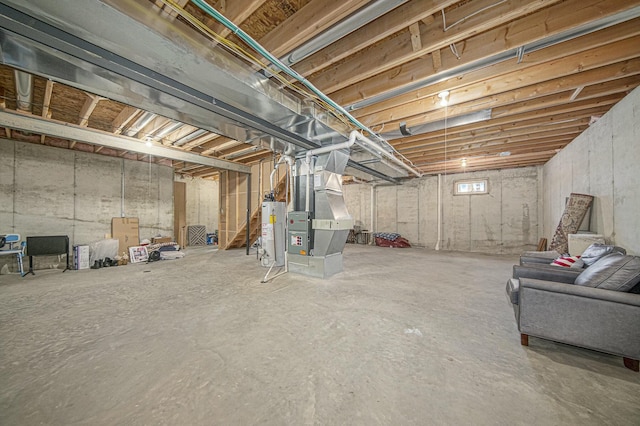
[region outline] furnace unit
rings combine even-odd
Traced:
[[[294,211],[289,213],[287,242],[289,271],[322,278],[326,278],[343,270],[342,254],[349,231],[353,228],[353,220],[348,212],[343,198],[341,176],[348,162],[349,154],[344,150],[337,150],[316,155],[308,163],[305,158],[297,159],[294,198]]]

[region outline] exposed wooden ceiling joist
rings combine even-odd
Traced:
[[[590,118],[586,117],[576,121],[573,120],[556,124],[551,126],[543,126],[513,129],[504,131],[495,131],[491,133],[475,136],[471,142],[468,137],[460,136],[455,133],[447,138],[447,146],[451,149],[466,147],[494,145],[508,147],[509,143],[516,141],[525,141],[532,138],[559,136],[569,134],[580,133],[585,130],[589,124]],[[445,143],[442,138],[438,138],[429,142],[424,141],[418,145],[414,142],[411,146],[398,147],[399,151],[408,158],[412,158],[412,155],[426,155]]]
[[[640,56],[635,44],[640,33],[640,18],[626,23],[564,43],[526,54],[521,63],[517,63],[516,58],[509,62],[494,65],[466,73],[462,76],[448,79],[402,96],[398,96],[354,112],[355,116],[363,119],[374,112],[385,111],[393,111],[393,107],[403,107],[423,99],[433,105],[434,99],[441,90],[449,90],[452,96],[451,103],[465,102],[471,96],[495,94],[518,88],[531,87],[536,83],[550,81],[549,86],[557,85],[572,88],[578,87],[582,81],[603,81],[608,78],[613,79],[621,75],[634,73],[638,65],[623,63],[628,59]],[[587,71],[612,64],[619,63],[618,69],[603,68],[599,71],[585,73]],[[554,87],[542,88],[538,91],[550,92]],[[618,51],[606,53],[610,49],[623,49]],[[566,80],[568,76],[575,81]],[[603,51],[604,57],[598,56]],[[466,93],[467,99],[463,97]]]
[[[219,11],[228,19],[237,24],[241,24],[253,13],[261,6],[265,3],[265,0],[227,0],[219,2]],[[212,30],[224,37],[228,36],[232,32],[221,24],[216,22],[212,26]]]
[[[44,134],[72,141],[80,141],[90,144],[102,145],[121,150],[181,161],[188,161],[220,169],[237,171],[243,173],[250,173],[250,169],[243,165],[230,162],[155,145],[149,146],[134,139],[114,135],[110,133],[87,129],[82,127],[13,112],[6,111],[0,111],[0,125],[19,130],[39,134]]]
[[[88,125],[89,118],[96,107],[100,101],[105,98],[94,95],[89,95],[79,114],[80,117],[78,125],[84,127]]]
[[[434,20],[433,15],[443,9],[457,2],[458,0],[437,1],[433,0],[424,0],[422,1],[410,1],[372,22],[358,29],[349,35],[324,48],[295,65],[296,71],[305,76],[310,75],[378,42],[424,19]]]
[[[421,25],[420,36],[425,42],[420,50],[414,51],[411,42],[410,32],[407,30],[388,38],[372,47],[356,53],[316,75],[310,77],[310,81],[321,90],[331,93],[425,55],[435,50],[442,49],[463,41],[474,35],[499,26],[516,18],[524,16],[560,0],[550,1],[532,2],[528,0],[515,0],[497,4],[497,6],[488,9],[487,12],[462,21],[459,25],[446,32],[443,31],[442,21],[436,19],[429,27]],[[469,2],[452,12],[454,22],[472,14],[477,8],[476,1]],[[485,7],[495,4],[494,0],[479,0]],[[458,47],[459,53],[464,54],[465,48]],[[375,50],[375,54],[368,50]]]
[[[622,0],[614,0],[603,2],[596,0],[568,0],[564,2],[483,33],[478,34],[464,41],[465,46],[461,58],[457,59],[447,47],[441,51],[442,68],[438,72],[471,64],[483,59],[583,25],[592,21],[595,17],[599,19],[630,8],[629,2]],[[430,58],[425,57],[404,63],[401,66],[377,73],[374,77],[367,78],[331,94],[332,99],[342,105],[349,105],[388,91],[406,86],[416,81],[435,75]],[[596,37],[600,45],[609,41],[606,35]],[[384,52],[371,52],[373,57],[384,58]],[[560,48],[565,54],[574,52],[571,48],[567,49]],[[621,30],[623,38],[628,28]],[[334,73],[336,78],[341,78],[338,74]],[[317,82],[311,77],[312,82]],[[637,24],[631,26],[637,28]]]
[[[484,170],[543,164],[585,128],[593,117],[602,115],[640,83],[640,0],[465,0],[410,0],[296,63],[292,67],[343,106],[355,105],[354,116],[380,133],[397,130],[402,122],[410,131],[419,125],[442,126],[444,119],[490,109],[489,120],[392,139],[389,143],[426,173]],[[325,0],[217,0],[210,3],[278,56],[297,48],[370,2],[360,0],[340,1],[328,8]],[[48,79],[34,74],[34,114],[95,130],[101,137],[107,129],[112,136],[127,134],[127,129],[138,126],[147,112]],[[163,134],[161,143],[175,148],[170,151],[193,155],[206,160],[231,159],[227,163],[244,167],[274,156],[270,151],[185,124]],[[6,136],[25,141],[135,159],[147,159],[148,153],[83,141],[39,134],[26,135],[5,126]],[[3,91],[4,109],[15,109],[16,99],[13,69],[0,65],[0,87]],[[175,172],[205,178],[218,175],[217,169],[184,159],[174,159]],[[205,25],[237,42],[237,37],[202,12],[191,0],[177,0],[177,4],[201,19]],[[170,25],[184,25],[184,19],[168,8],[163,0],[148,0],[147,7]],[[134,132],[142,139],[167,129],[177,121],[158,116]],[[531,51],[517,48],[538,44],[569,32],[576,31],[572,38]],[[448,108],[438,106],[438,92],[450,91]],[[599,31],[583,33],[578,29],[599,24]],[[203,50],[223,48],[219,44],[207,42]],[[467,167],[461,167],[460,159],[467,158]]]
[[[407,137],[394,142],[394,146],[400,150],[417,147],[442,140],[447,131],[449,141],[463,140],[471,142],[476,140],[476,138],[491,134],[499,135],[503,132],[519,130],[525,132],[534,127],[542,128],[560,123],[574,123],[595,115],[600,115],[607,111],[608,106],[603,107],[587,108],[572,112],[558,113],[558,107],[545,109],[546,116],[537,116],[532,118],[528,113],[515,114],[511,116],[503,117],[452,128],[439,130]]]
[[[206,143],[213,140],[220,138],[220,136],[212,133],[208,133],[185,144],[181,147],[186,151],[190,151],[197,147],[202,147]]]
[[[337,2],[333,2],[329,8],[325,0],[312,0],[304,6],[282,24],[259,40],[260,44],[277,57],[282,55],[312,38],[339,21],[367,4],[370,0],[344,0]],[[295,33],[295,37],[291,36]]]

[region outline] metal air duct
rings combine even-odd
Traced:
[[[466,125],[482,121],[489,120],[491,117],[491,109],[486,109],[468,114],[451,117],[447,117],[446,124],[446,128],[449,128]],[[445,119],[414,126],[406,129],[410,133],[408,134],[413,136],[435,131],[445,129]],[[402,133],[402,128],[381,134],[385,139],[392,140],[408,136]]]
[[[117,0],[85,0],[80,8],[71,1],[53,2],[46,0],[0,0],[0,60],[3,64],[44,76],[52,80],[147,111],[125,134],[136,135],[150,119],[150,114],[155,114],[219,134],[241,142],[260,141],[266,136],[272,136],[277,142],[276,150],[282,150],[290,143],[298,152],[344,141],[348,127],[335,120],[329,120],[324,112],[307,107],[307,101],[284,91],[268,79],[256,75],[253,68],[221,47],[211,48],[210,40],[179,20],[170,21],[160,18],[154,10],[142,2],[124,2]],[[389,175],[349,160],[350,166],[378,178],[393,181],[408,174]],[[304,123],[290,128],[291,123]],[[120,27],[127,31],[112,31]]]
[[[377,0],[367,5],[314,38],[301,45],[280,59],[284,63],[288,65],[292,65],[300,61],[360,28],[408,1],[409,0]]]
[[[146,110],[146,112],[142,113],[138,119],[129,127],[125,133],[126,136],[132,137],[138,133],[153,120],[157,115]]]
[[[179,139],[172,143],[173,146],[177,146],[178,147],[183,145],[207,133],[207,130],[203,129],[199,129]]]
[[[153,134],[153,138],[158,140],[184,126],[184,123],[174,121],[174,122],[169,123],[164,126],[156,132]]]
[[[16,95],[17,109],[23,111],[32,112],[33,85],[33,76],[29,73],[17,70],[14,71],[16,91]]]

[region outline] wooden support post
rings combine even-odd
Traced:
[[[521,337],[521,345],[523,346],[527,346],[529,345],[528,340],[529,336],[527,334],[523,334],[522,332]]]
[[[230,218],[229,213],[230,203],[229,199],[230,187],[229,183],[232,172],[228,171],[227,173],[226,171],[225,193],[225,248],[230,240],[229,235],[229,224]]]
[[[246,214],[246,255],[249,255],[250,251],[250,234],[251,228],[250,230],[251,220],[251,173],[246,174],[247,186],[247,194],[246,203],[247,201]]]
[[[416,22],[409,27],[411,38],[412,48],[414,52],[416,52],[422,49],[422,46],[420,32],[419,23]]]
[[[424,18],[420,20],[424,25],[428,27],[431,24],[435,21],[435,19],[433,15],[429,15]]]
[[[79,120],[78,125],[83,127],[87,127],[89,119],[94,110],[99,102],[105,98],[103,98],[95,95],[87,94],[88,98],[85,102],[79,115]]]
[[[51,118],[50,111],[50,106],[52,94],[54,83],[52,80],[47,80],[45,86],[45,90],[42,111],[42,118]]]
[[[434,71],[436,71],[436,72],[442,67],[442,63],[441,54],[440,50],[436,50],[431,53]]]

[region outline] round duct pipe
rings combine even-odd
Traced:
[[[16,91],[17,110],[32,112],[33,85],[33,78],[31,74],[19,70],[15,70],[14,72]]]

